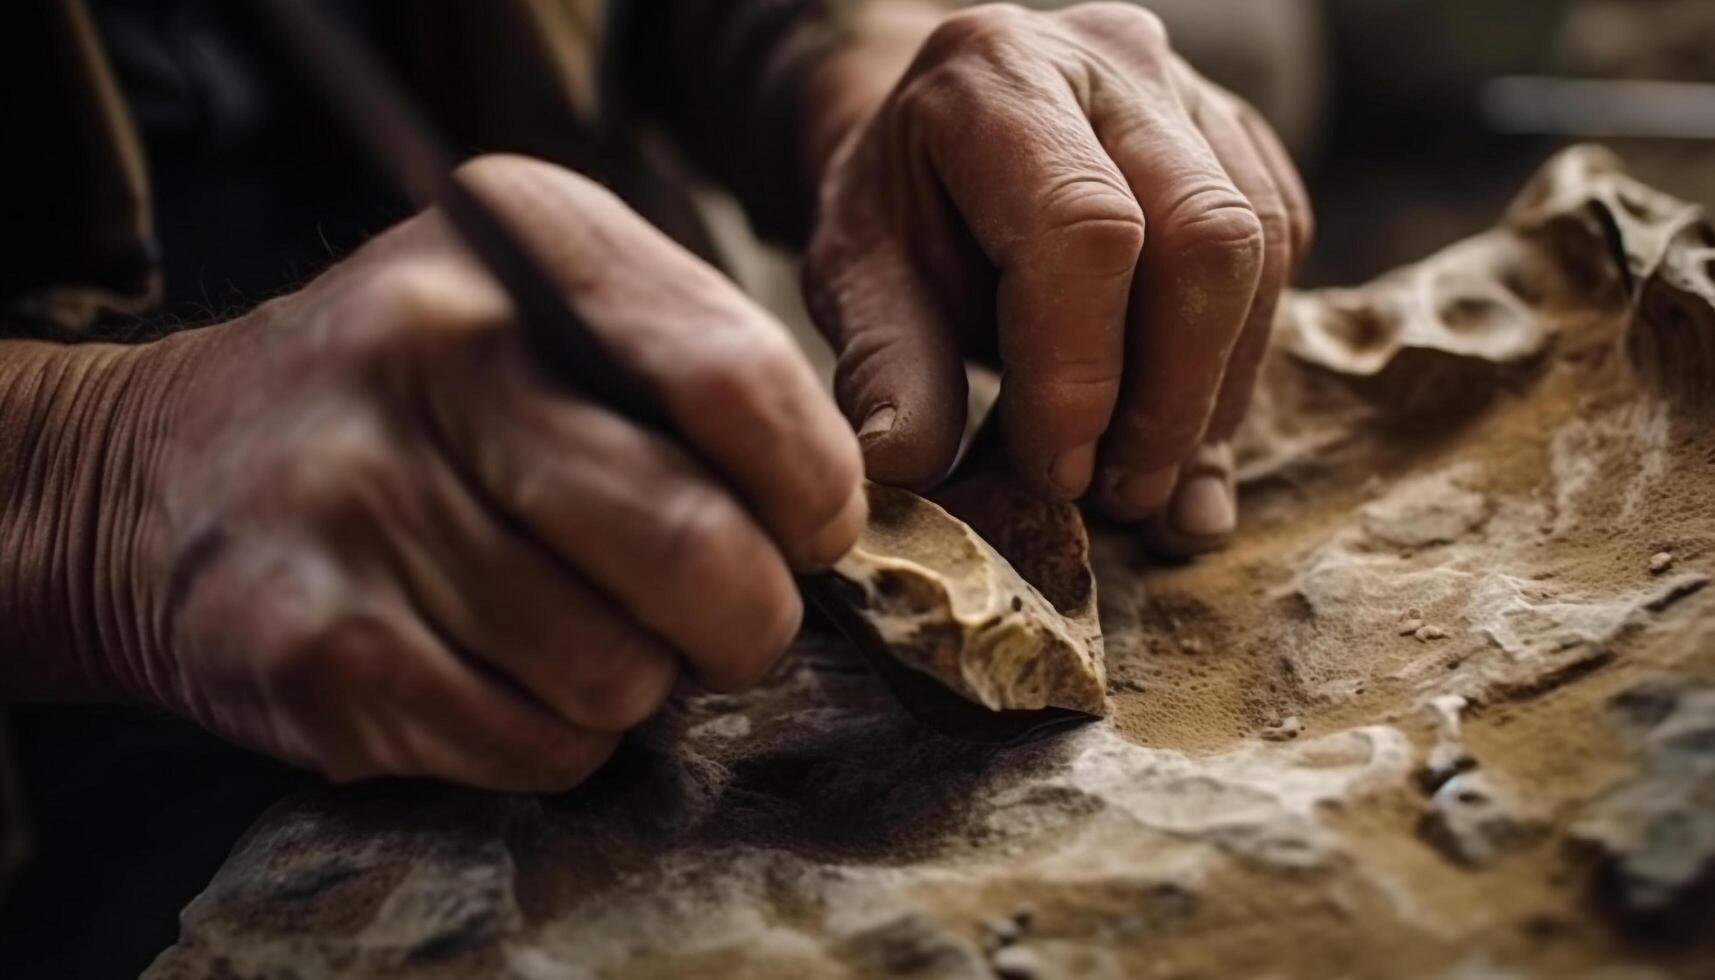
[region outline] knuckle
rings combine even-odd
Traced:
[[[1256,215],[1262,230],[1267,252],[1266,258],[1272,260],[1278,257],[1277,265],[1282,270],[1288,268],[1293,256],[1298,255],[1294,223],[1284,204],[1277,200],[1257,205]]]
[[[261,663],[261,677],[267,691],[280,702],[292,705],[318,705],[331,693],[373,688],[386,670],[383,665],[393,660],[394,640],[389,631],[373,617],[358,611],[345,611],[329,615],[318,622],[299,629],[279,643]]]
[[[1232,186],[1210,182],[1186,192],[1171,209],[1163,222],[1163,232],[1178,244],[1207,244],[1220,247],[1260,247],[1264,230],[1254,207]]]
[[[741,549],[742,516],[737,507],[712,487],[695,484],[668,495],[659,512],[657,545],[662,566],[669,568],[676,594],[691,595],[730,574],[730,565]]]
[[[1275,198],[1258,202],[1254,208],[1254,213],[1265,240],[1271,248],[1275,247],[1290,246],[1292,220],[1283,201]]]
[[[1265,246],[1265,232],[1255,208],[1232,187],[1211,184],[1195,189],[1184,196],[1169,212],[1161,223],[1160,233],[1172,249],[1196,264],[1195,271],[1200,277],[1228,284],[1256,278]]]
[[[498,292],[472,279],[471,273],[454,258],[437,254],[395,259],[369,269],[341,305],[324,337],[328,355],[338,363],[378,373],[394,370],[402,363],[417,363],[453,347],[464,347],[459,356],[469,353],[472,342],[492,346],[506,334],[507,307]]]
[[[772,431],[778,420],[773,417],[773,404],[782,393],[792,391],[801,380],[795,356],[785,341],[765,333],[748,331],[743,343],[727,343],[707,352],[688,370],[678,389],[693,417],[713,419],[718,424],[748,427],[765,426],[763,432]]]
[[[518,789],[545,792],[562,792],[573,788],[588,778],[610,758],[618,745],[618,736],[608,733],[574,733],[567,736],[557,744],[545,747],[534,756],[539,760],[532,775],[518,780]]]
[[[357,416],[325,425],[316,432],[312,443],[253,476],[257,479],[256,494],[270,499],[270,506],[285,506],[313,527],[340,526],[349,519],[374,513],[374,505],[396,492],[403,482],[398,455],[378,423]]]
[[[1061,410],[1056,418],[1064,428],[1071,417],[1086,420],[1078,428],[1091,425],[1100,426],[1105,424],[1124,372],[1123,360],[1116,357],[1060,354],[1044,360],[1042,374],[1037,383]],[[1100,435],[1100,427],[1094,432],[1082,434],[1088,436]]]
[[[411,340],[414,325],[439,319],[447,305],[449,289],[447,265],[436,260],[413,257],[386,262],[371,273],[365,286],[364,298],[384,314],[369,318],[370,322],[393,326],[392,330],[379,331],[378,340],[397,343]]]
[[[1068,265],[1087,274],[1105,276],[1127,274],[1135,267],[1144,245],[1146,234],[1146,220],[1142,209],[1117,179],[1102,175],[1083,175],[1062,182],[1046,196],[1044,224],[1047,231],[1046,238]]]
[[[989,54],[999,47],[1009,46],[1024,28],[1032,14],[1023,8],[1009,3],[990,3],[962,10],[946,16],[930,34],[924,45],[924,51],[932,56],[959,53]]]
[[[457,166],[455,170],[455,177],[469,184],[481,185],[493,182],[501,182],[515,177],[520,170],[529,168],[534,161],[518,155],[502,153],[484,153],[473,157]]]
[[[1170,49],[1170,39],[1166,24],[1158,14],[1137,4],[1121,2],[1117,0],[1101,0],[1097,2],[1081,3],[1067,10],[1067,14],[1107,35],[1123,37],[1131,44],[1140,46],[1145,51],[1166,54]]]
[[[980,88],[970,73],[954,62],[942,62],[924,69],[903,82],[895,98],[901,114],[909,118],[960,119],[963,107],[980,105]]]

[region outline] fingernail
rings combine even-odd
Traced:
[[[1092,475],[1097,445],[1092,442],[1061,453],[1051,466],[1050,476],[1056,490],[1068,498],[1075,498],[1082,495],[1087,488]]]
[[[1194,538],[1214,538],[1231,534],[1236,528],[1236,505],[1225,481],[1220,475],[1204,473],[1194,477],[1181,486],[1172,502],[1169,514],[1169,524],[1179,534]]]
[[[897,417],[897,410],[892,405],[884,405],[871,412],[865,419],[858,432],[860,442],[866,441],[883,436],[892,430]]]
[[[1177,468],[1171,467],[1156,471],[1118,477],[1110,494],[1113,504],[1126,513],[1116,515],[1127,519],[1139,518],[1157,510],[1167,503],[1177,477]]]

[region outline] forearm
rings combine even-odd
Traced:
[[[145,677],[153,602],[137,566],[150,530],[148,461],[157,453],[161,432],[164,359],[139,348],[93,344],[72,346],[32,341],[0,341],[0,695],[11,698],[85,699],[142,695],[156,679]]]
[[[807,229],[818,173],[843,133],[878,105],[948,4],[947,0],[665,0],[646,18],[633,14],[613,42],[624,67],[617,77],[624,89],[619,101],[641,117],[662,123],[693,161],[735,191],[763,235],[799,244]]]

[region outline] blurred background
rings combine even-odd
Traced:
[[[1693,0],[1152,0],[1145,4],[1166,19],[1176,48],[1204,73],[1253,102],[1289,141],[1310,185],[1319,220],[1319,242],[1301,280],[1308,285],[1355,283],[1491,224],[1522,181],[1559,146],[1590,139],[1608,143],[1647,182],[1706,205],[1715,204],[1715,1]],[[1638,81],[1692,83],[1688,85],[1636,85]]]

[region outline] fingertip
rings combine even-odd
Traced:
[[[562,747],[547,754],[537,772],[524,779],[497,778],[497,788],[513,791],[545,793],[559,793],[571,790],[591,777],[607,763],[617,749],[621,736],[617,733],[580,730]]]
[[[1143,472],[1109,469],[1102,474],[1099,504],[1109,516],[1120,521],[1138,521],[1160,511],[1170,501],[1178,476],[1178,466],[1171,466],[1159,470]]]
[[[855,545],[867,519],[868,509],[867,494],[861,482],[854,489],[840,511],[815,535],[810,546],[805,570],[814,571],[824,569],[834,564]]]
[[[554,706],[569,723],[598,734],[617,734],[636,726],[655,714],[669,698],[679,677],[681,664],[677,658],[661,650],[643,648],[627,660],[629,668],[603,683],[597,683],[576,691],[562,704]]]
[[[1237,531],[1238,516],[1233,451],[1230,442],[1220,441],[1203,445],[1185,466],[1168,502],[1155,516],[1145,534],[1154,550],[1173,557],[1188,558],[1218,550],[1226,545]]]
[[[1014,446],[1009,448],[1012,473],[1024,488],[1045,499],[1071,501],[1082,497],[1089,489],[1095,478],[1097,443],[1093,442],[1058,451],[1025,451]]]
[[[1192,540],[1220,540],[1231,534],[1235,528],[1237,519],[1236,506],[1231,490],[1219,475],[1210,473],[1195,474],[1179,486],[1166,511],[1168,521],[1174,530]]]
[[[803,597],[785,562],[769,562],[768,567],[755,569],[756,579],[742,588],[733,601],[735,629],[711,640],[700,652],[685,651],[695,679],[709,690],[718,693],[735,693],[751,689],[771,675],[788,653],[801,630],[805,614]]]
[[[921,492],[929,490],[946,478],[956,457],[965,422],[965,405],[961,399],[914,411],[887,406],[867,415],[859,434],[866,475],[875,482]],[[885,428],[875,421],[876,415],[889,416]]]
[[[1093,441],[1062,452],[1050,465],[1049,480],[1053,491],[1067,499],[1076,499],[1085,492],[1093,478],[1097,444]]]

